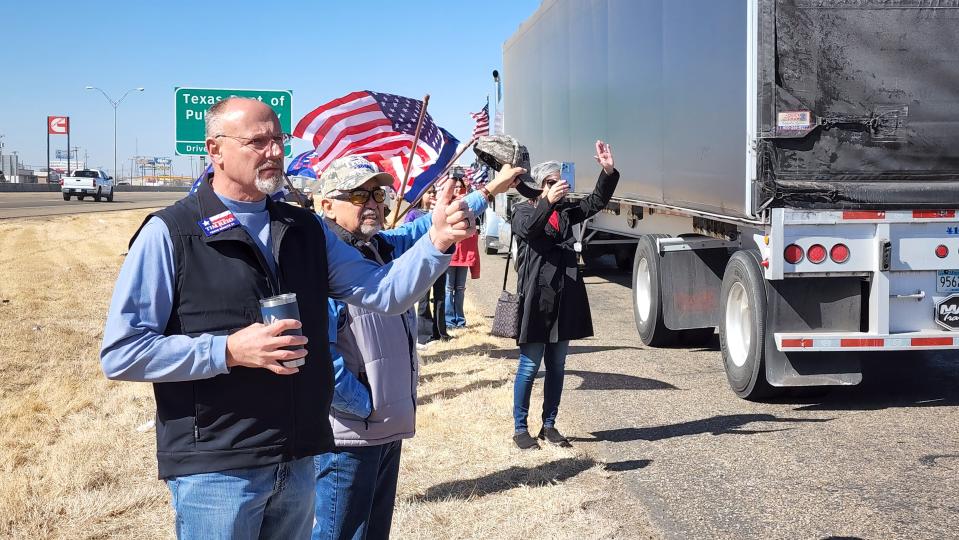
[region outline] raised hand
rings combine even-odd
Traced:
[[[596,140],[595,153],[594,157],[601,166],[607,175],[612,174],[615,169],[614,161],[610,145],[607,144],[600,140]]]
[[[429,236],[434,245],[439,251],[444,252],[457,243],[476,234],[476,220],[466,203],[462,199],[454,201],[453,188],[454,182],[448,180],[437,194],[432,215],[432,225],[429,232]]]
[[[517,177],[526,172],[526,169],[519,167],[514,167],[509,164],[504,164],[500,170],[496,174],[493,180],[487,183],[486,187],[489,192],[494,195],[505,192],[518,182]]]

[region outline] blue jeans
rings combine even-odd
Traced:
[[[175,528],[178,539],[261,539],[266,538],[285,539],[308,538],[313,520],[313,457],[308,457],[294,461],[254,468],[237,469],[172,477],[166,481],[172,496],[172,505],[176,514]]]
[[[544,427],[554,427],[562,394],[566,358],[568,351],[569,340],[555,343],[528,343],[520,345],[519,365],[514,386],[514,428],[516,432],[528,431],[528,416],[530,401],[534,380],[545,354],[545,365],[546,369],[542,420]]]
[[[450,266],[447,272],[446,299],[446,303],[445,310],[447,327],[457,328],[466,326],[464,311],[465,288],[469,267],[458,267]]]
[[[312,535],[313,540],[372,539],[385,539],[389,537],[397,485],[402,441],[395,441],[381,445],[358,447],[339,447],[333,452],[314,456],[316,501],[315,506],[315,522]]]

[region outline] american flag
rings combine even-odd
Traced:
[[[486,184],[490,179],[489,174],[490,168],[479,162],[474,162],[474,164],[466,169],[466,180],[469,185],[476,189]]]
[[[316,160],[312,167],[318,173],[326,169],[333,160],[348,155],[362,155],[394,176],[394,187],[399,191],[399,184],[410,158],[417,121],[422,105],[422,101],[396,95],[369,91],[358,91],[333,100],[313,110],[300,119],[292,135],[314,143]],[[415,186],[417,177],[429,169],[446,167],[437,161],[450,144],[454,154],[457,141],[435,124],[430,115],[425,114],[408,182],[408,190]]]
[[[489,105],[488,101],[481,111],[474,113],[470,113],[470,115],[476,123],[473,132],[472,137],[477,138],[481,136],[489,136]]]

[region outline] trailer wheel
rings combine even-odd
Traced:
[[[673,344],[676,340],[676,332],[669,329],[664,324],[663,315],[660,271],[661,261],[656,245],[656,238],[664,238],[669,235],[643,235],[637,245],[633,266],[632,287],[633,297],[634,317],[638,332],[643,343],[649,346],[661,347]]]
[[[721,292],[722,315],[720,319],[719,334],[725,370],[730,387],[739,397],[750,400],[760,399],[772,395],[774,389],[766,379],[764,359],[767,303],[764,280],[760,265],[760,255],[755,249],[736,252],[730,259],[725,270]]]

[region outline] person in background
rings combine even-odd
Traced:
[[[480,272],[480,260],[478,244],[478,235],[474,236],[458,244],[449,268],[446,273],[446,285],[445,322],[447,328],[462,328],[466,326],[466,321],[464,312],[465,290],[468,271],[472,279],[478,279]],[[452,170],[450,177],[454,185],[454,198],[459,199],[465,197],[469,191],[465,179],[465,172],[462,167],[457,167]]]
[[[327,298],[332,297],[373,310],[393,314],[405,312],[447,266],[452,246],[473,231],[473,218],[460,202],[448,207],[449,198],[438,203],[430,232],[399,258],[387,265],[376,264],[336,238],[315,215],[306,210],[269,198],[282,187],[284,144],[289,141],[271,107],[257,100],[233,97],[214,104],[206,113],[206,148],[215,172],[177,203],[148,215],[133,238],[117,279],[104,330],[99,360],[108,379],[154,383],[158,472],[170,491],[178,539],[308,538],[314,514],[313,456],[334,449],[333,431],[327,419],[334,389],[328,340]],[[283,293],[295,293],[300,317],[261,324],[259,300]],[[303,367],[287,367],[282,362],[307,357]],[[284,331],[302,328],[302,335],[284,335]]]
[[[414,436],[418,375],[418,356],[416,350],[416,317],[412,310],[396,315],[386,315],[329,299],[330,345],[335,383],[329,422],[332,426],[336,445],[335,451],[315,456],[316,503],[313,539],[374,539],[389,538],[403,440]],[[377,266],[387,264],[411,248],[431,228],[433,216],[427,213],[395,229],[383,230],[386,189],[393,179],[359,156],[336,159],[321,176],[321,204],[327,228]],[[451,203],[465,206],[471,216],[482,212],[493,195],[509,188],[516,176],[525,172],[522,168],[504,167],[484,191]],[[440,196],[443,201],[452,198],[452,186],[447,184]]]
[[[418,307],[419,322],[426,328],[430,329],[429,335],[423,343],[417,342],[417,348],[424,351],[430,343],[440,340],[445,341],[452,338],[447,331],[445,316],[433,316],[444,312],[446,298],[445,294],[446,280],[445,273],[437,279],[419,302]],[[431,212],[436,200],[436,184],[428,187],[423,194],[419,207],[411,209],[405,217],[405,223],[409,223]]]
[[[541,191],[537,198],[516,205],[511,222],[519,251],[522,255],[518,271],[518,290],[524,295],[520,331],[517,341],[520,350],[519,363],[514,386],[514,443],[521,449],[539,448],[538,442],[529,435],[527,421],[533,383],[541,363],[545,359],[546,370],[542,419],[543,423],[537,438],[559,446],[567,447],[571,444],[555,427],[562,392],[566,357],[570,340],[593,336],[588,298],[574,247],[573,225],[584,221],[602,210],[612,197],[619,179],[610,146],[597,140],[595,157],[602,169],[593,192],[581,200],[566,200],[570,185],[561,179],[561,162],[551,161],[540,164],[532,168],[532,181]]]

